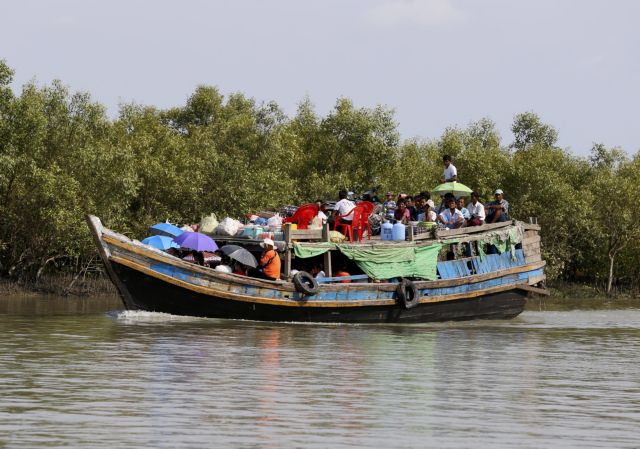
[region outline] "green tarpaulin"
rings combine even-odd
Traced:
[[[371,246],[325,243],[307,245],[303,243],[297,243],[293,245],[294,254],[298,257],[305,258],[317,256],[325,253],[331,249],[337,248],[347,257],[352,260],[370,277],[374,279],[388,279],[396,277],[414,277],[432,280],[437,279],[437,268],[438,254],[442,245],[438,243],[433,245],[420,247],[412,246],[381,245]]]
[[[374,279],[388,279],[396,277],[414,277],[431,280],[437,279],[437,267],[438,255],[442,245],[438,243],[429,246],[417,247],[403,247],[383,246],[371,248],[364,250],[346,245],[339,245],[340,251],[355,262],[368,276]]]
[[[301,243],[293,243],[293,251],[295,256],[301,258],[308,258],[318,256],[323,254],[328,251],[336,248],[336,244],[328,242],[326,243],[315,243],[312,245],[308,245]]]
[[[524,232],[521,224],[516,225],[502,230],[490,233],[483,239],[478,241],[478,247],[480,260],[483,260],[486,254],[485,244],[492,244],[500,255],[509,250],[511,253],[512,260],[516,261],[515,249],[515,245],[522,241]]]

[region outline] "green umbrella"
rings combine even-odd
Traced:
[[[452,193],[456,197],[462,196],[467,197],[471,195],[472,189],[461,183],[453,181],[441,184],[434,188],[431,192],[432,194],[443,195],[447,193]]]

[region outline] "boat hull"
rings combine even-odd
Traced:
[[[405,309],[396,304],[392,305],[323,307],[303,306],[297,307],[241,301],[194,291],[166,282],[124,265],[112,262],[113,270],[127,292],[128,302],[127,307],[131,309],[201,317],[257,320],[268,321],[366,323],[386,323],[403,322],[407,323],[481,319],[507,319],[515,317],[525,308],[527,292],[516,289],[492,293],[480,296],[430,303],[421,303],[411,309]]]

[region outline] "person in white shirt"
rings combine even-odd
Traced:
[[[355,207],[355,203],[347,199],[348,193],[342,189],[339,193],[339,201],[335,204],[334,211],[334,216],[335,220],[339,219],[341,223],[346,224],[351,224],[353,217],[353,213],[351,213]],[[343,216],[339,218],[338,216]]]
[[[319,265],[314,265],[311,269],[310,274],[315,277],[313,278],[320,279],[325,278],[326,276],[325,272],[323,271],[323,267],[320,263]]]
[[[467,208],[472,218],[468,222],[468,226],[480,226],[484,224],[485,218],[485,212],[483,204],[479,202],[479,193],[474,190],[471,194],[471,201]]]
[[[432,206],[429,204],[428,199],[423,196],[421,196],[418,201],[418,206],[419,212],[417,216],[417,220],[420,221],[435,222],[437,219],[437,214],[432,210]]]
[[[447,202],[447,209],[440,213],[438,220],[442,223],[449,229],[460,228],[464,222],[464,218],[460,210],[456,209],[456,203],[455,199],[450,198]]]
[[[316,202],[318,206],[318,211],[317,216],[321,221],[322,219],[322,224],[326,223],[328,219],[328,218],[323,209],[323,203],[321,199],[317,199]]]
[[[456,167],[452,163],[452,158],[448,155],[444,155],[443,158],[444,169],[443,173],[443,177],[440,182],[449,182],[458,180]]]

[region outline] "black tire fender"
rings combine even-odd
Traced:
[[[405,309],[410,309],[414,307],[419,304],[418,290],[415,284],[409,279],[403,278],[401,282],[398,285],[396,289],[397,298],[400,305]]]
[[[293,280],[294,285],[297,291],[301,293],[306,296],[313,296],[319,292],[319,285],[317,281],[310,273],[304,271],[300,271],[294,275]]]

